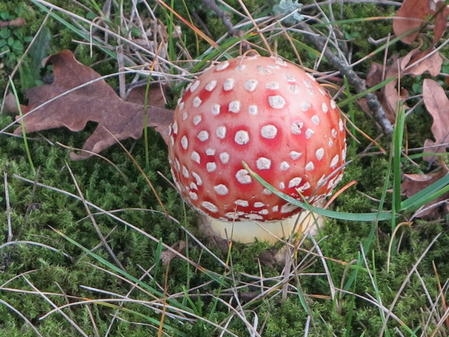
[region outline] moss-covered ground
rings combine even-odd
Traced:
[[[447,259],[448,236],[447,219],[407,222],[411,214],[401,214],[393,228],[390,222],[356,222],[330,220],[316,237],[304,240],[293,250],[292,258],[281,264],[274,262],[269,252],[281,249],[261,242],[248,245],[231,244],[223,249],[203,238],[196,225],[196,214],[182,201],[171,183],[165,143],[152,129],[138,141],[128,140],[107,150],[101,156],[82,161],[70,161],[65,145],[80,147],[94,126],[77,134],[61,129],[32,134],[25,139],[11,134],[14,117],[3,112],[0,116],[0,225],[0,336],[240,336],[287,337],[294,336],[449,336],[447,297],[449,270]],[[75,14],[127,37],[139,37],[141,25],[149,25],[155,17],[168,29],[165,58],[188,71],[201,60],[214,59],[214,50],[192,28],[193,23],[232,55],[238,55],[242,44],[230,37],[219,39],[227,32],[222,19],[199,2],[192,5],[187,1],[165,1],[175,9],[170,11],[152,1],[142,1],[134,8],[131,2],[71,1],[54,0],[51,12],[44,1],[5,1],[0,4],[0,21],[21,17],[28,23],[24,26],[0,28],[0,93],[15,87],[21,101],[26,89],[41,83],[44,72],[38,65],[42,57],[66,48],[71,49],[80,61],[104,75],[119,71],[114,52],[123,47],[132,67],[149,55],[127,47],[125,42],[103,33],[76,19]],[[352,181],[358,182],[339,196],[330,208],[342,212],[360,213],[377,211],[382,200],[385,210],[391,210],[392,141],[354,101],[342,107],[349,119],[348,162],[342,187]],[[339,1],[333,5],[323,4],[318,11],[314,1],[307,1],[303,13],[328,17],[339,30],[334,32],[357,61],[379,48],[369,41],[384,39],[391,31],[391,18],[399,4],[380,5],[375,2]],[[271,48],[288,59],[323,72],[334,71],[317,50],[303,41],[301,34],[288,27],[272,29],[258,21]],[[406,120],[406,142],[411,147],[419,147],[430,134],[431,118],[419,107]],[[271,7],[258,1],[244,1],[246,9],[237,1],[224,1],[219,7],[230,14],[234,24],[247,20],[250,12],[254,19],[268,17]],[[364,78],[371,62],[383,62],[384,52],[376,52],[354,69]],[[251,46],[257,48],[264,45],[249,22],[241,26]],[[418,157],[412,166],[410,157],[403,157],[402,170],[418,172],[425,167]],[[340,77],[331,75],[343,89],[339,98],[344,100],[354,90]],[[389,46],[389,53],[403,54],[406,46],[396,43]],[[174,82],[173,103],[185,81]],[[184,241],[186,248],[173,255],[169,251]],[[181,78],[176,67],[162,69]],[[170,35],[178,25],[181,36]],[[89,40],[89,33],[96,34],[99,40]],[[117,88],[118,80],[114,78],[108,83]],[[184,18],[189,24],[182,23],[175,13]]]

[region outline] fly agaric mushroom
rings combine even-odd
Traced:
[[[244,242],[259,240],[275,241],[283,237],[287,237],[294,231],[305,232],[306,228],[297,214],[304,210],[283,200],[257,182],[243,163],[277,189],[297,199],[313,204],[321,201],[330,194],[342,176],[346,150],[346,135],[341,113],[334,101],[312,76],[297,66],[275,57],[263,57],[259,55],[247,55],[222,62],[207,69],[187,88],[178,103],[169,132],[169,159],[174,180],[183,198],[205,216],[214,233],[223,238]],[[310,223],[315,217],[308,216]]]

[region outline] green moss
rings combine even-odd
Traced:
[[[133,160],[117,145],[102,153],[115,165],[98,158],[75,163],[69,160],[67,150],[54,144],[60,143],[80,147],[92,129],[91,124],[86,132],[70,133],[64,129],[48,131],[32,135],[27,139],[36,173],[34,173],[27,158],[23,139],[4,134],[0,138],[0,170],[2,177],[0,222],[11,226],[2,232],[0,253],[0,336],[36,336],[30,324],[44,336],[77,336],[80,329],[87,335],[127,336],[131,330],[134,336],[156,335],[160,325],[169,336],[230,336],[212,324],[224,327],[238,336],[251,336],[249,325],[254,327],[264,337],[297,336],[377,336],[385,326],[385,336],[400,334],[409,336],[430,335],[438,328],[442,336],[447,334],[447,327],[435,325],[445,308],[440,296],[449,271],[446,259],[449,234],[444,223],[416,221],[413,226],[400,228],[393,236],[390,224],[330,221],[313,241],[307,240],[293,260],[294,270],[264,263],[262,256],[270,246],[261,242],[250,245],[232,244],[227,252],[208,242],[197,243],[185,231],[197,235],[196,213],[183,203],[171,183],[165,144],[153,131],[149,131],[150,143],[147,150],[143,140],[122,142],[132,155]],[[371,212],[379,208],[379,199],[385,196],[384,207],[390,208],[390,184],[385,184],[390,169],[388,156],[362,134],[349,126],[357,139],[348,138],[348,162],[344,180],[340,186],[356,179],[357,185],[342,193],[331,206],[335,210],[351,212]],[[366,31],[374,38],[381,38],[391,30],[384,22],[369,21],[362,18],[391,15],[392,7],[352,4],[340,4],[334,7],[338,27],[355,47],[355,58],[363,56],[374,49],[367,41]],[[46,25],[51,37],[48,49],[52,51],[69,48],[75,51],[78,59],[103,74],[116,72],[115,60],[103,46],[91,46],[73,42],[82,38],[51,17]],[[31,24],[16,31],[15,35],[26,47],[27,37],[33,37],[45,15],[29,4],[0,3],[0,12],[8,10],[9,15],[24,15]],[[175,10],[199,27],[202,19],[214,39],[222,36],[226,29],[211,11],[175,1]],[[378,127],[356,104],[343,107],[353,123],[389,151],[391,139],[379,136]],[[420,146],[427,135],[430,119],[424,110],[417,109],[407,119],[407,138],[412,146]],[[187,47],[193,58],[199,57],[209,46],[183,25],[184,36],[173,44],[176,58],[183,55],[180,50]],[[93,304],[80,303],[64,309],[65,317],[58,313],[39,319],[56,306],[88,299],[117,298],[112,294],[133,299],[135,303]],[[98,3],[89,1],[73,2],[52,2],[89,19],[99,15],[101,7]],[[188,247],[180,252],[185,258],[175,258],[167,265],[162,262],[164,251],[162,244],[172,245],[181,240],[187,241]],[[269,38],[280,54],[290,59],[297,58],[290,43],[280,36]],[[292,34],[293,42],[306,66],[316,62],[316,51],[301,49],[301,36]],[[270,8],[252,0],[244,3],[255,17],[266,15]],[[157,13],[165,24],[180,23],[167,12],[158,6]],[[120,19],[114,10],[109,25],[118,33]],[[142,166],[154,189],[150,188],[135,164]],[[12,117],[0,115],[0,128],[11,123]],[[402,84],[414,87],[414,94],[419,94],[419,87],[411,80]],[[5,75],[16,64],[3,62]],[[29,320],[29,324],[5,303],[21,313]],[[162,312],[158,311],[163,303],[171,304]],[[262,46],[258,37],[253,37],[251,42]],[[240,51],[237,46],[228,52],[237,55]],[[19,92],[26,87],[22,82],[17,81]],[[241,11],[239,2],[228,3]],[[233,14],[233,22],[238,22],[240,16]],[[124,4],[124,12],[129,13],[129,4]],[[118,41],[110,41],[111,51]],[[356,70],[366,70],[367,62]],[[405,161],[404,169],[414,168]],[[417,260],[432,245],[421,261]],[[177,306],[191,314],[180,313]],[[392,314],[384,321],[391,306]]]

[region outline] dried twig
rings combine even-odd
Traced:
[[[367,88],[364,80],[357,75],[357,74],[348,63],[346,59],[336,54],[327,46],[325,38],[313,32],[308,24],[303,22],[304,23],[299,23],[299,27],[309,34],[304,34],[304,38],[310,43],[314,45],[318,50],[322,50],[329,63],[338,70],[341,74],[347,78],[349,82],[355,89],[357,93],[361,93],[366,92]],[[389,135],[393,132],[393,127],[387,116],[383,107],[374,93],[366,93],[365,96],[368,106],[373,113],[376,120],[381,126],[384,132]]]

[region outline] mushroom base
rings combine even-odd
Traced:
[[[283,239],[287,239],[293,235],[315,235],[317,231],[324,223],[323,216],[305,210],[300,213],[284,219],[276,221],[263,222],[257,221],[224,221],[215,219],[205,215],[202,216],[202,226],[207,235],[219,237],[226,240],[230,240],[243,243],[250,243],[256,241],[266,241],[270,243],[274,243]]]

